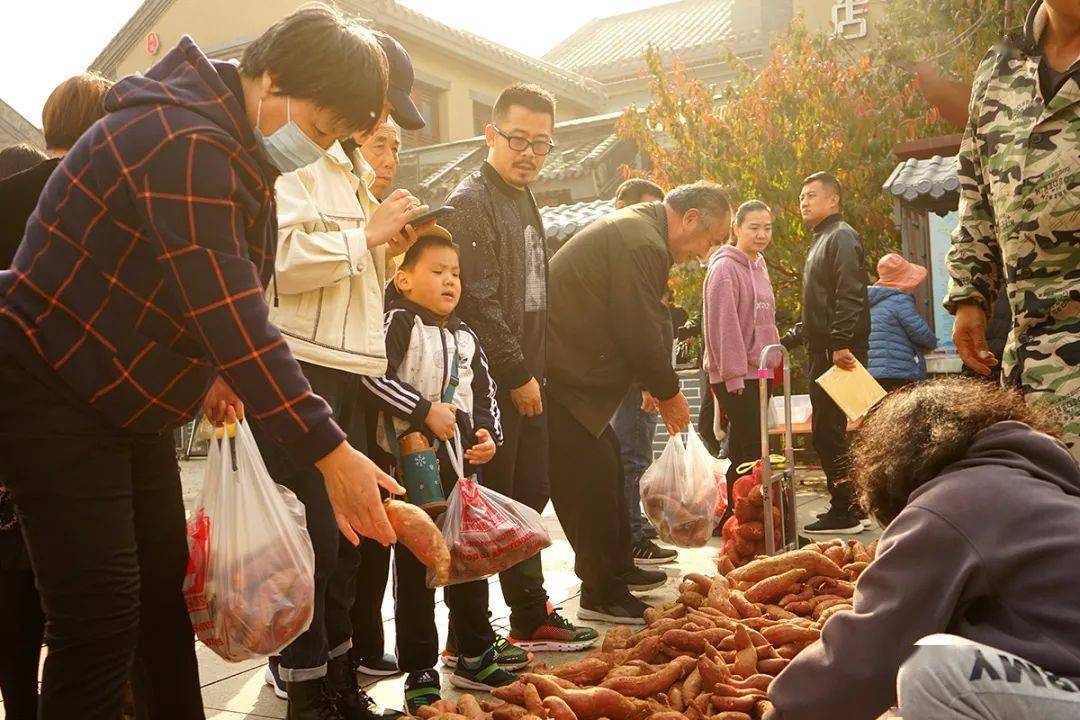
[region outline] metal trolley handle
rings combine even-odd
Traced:
[[[766,554],[773,555],[798,548],[794,473],[795,468],[792,429],[792,402],[789,352],[783,345],[775,344],[763,348],[760,357],[758,373],[759,385],[761,452],[762,464],[762,487]],[[784,417],[785,421],[784,440],[785,467],[780,472],[774,472],[770,460],[768,409],[768,382],[773,373],[768,366],[768,356],[777,350],[781,353],[783,364]],[[781,545],[777,546],[774,538],[777,521],[781,529]],[[779,498],[780,518],[775,517],[773,497]]]

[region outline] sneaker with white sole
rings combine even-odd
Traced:
[[[557,612],[560,608],[553,608],[543,622],[530,633],[512,629],[509,643],[530,652],[577,652],[587,649],[598,642],[599,636],[596,630],[588,627],[576,626]]]
[[[417,717],[421,707],[432,705],[441,699],[441,681],[439,673],[434,669],[429,669],[418,672],[410,673],[406,679],[404,688],[405,704],[406,711],[410,716]]]
[[[662,548],[650,539],[643,539],[634,545],[632,552],[634,563],[639,566],[659,565],[676,561],[678,558],[678,552],[672,549],[666,548]]]
[[[657,589],[664,586],[668,581],[668,575],[662,571],[635,567],[635,569],[622,574],[619,578],[624,581],[629,591],[634,592],[646,592]]]
[[[493,646],[496,650],[496,662],[500,668],[509,671],[514,671],[524,669],[533,662],[533,654],[515,644],[501,635],[497,635]],[[448,638],[447,647],[441,654],[440,659],[442,664],[447,667],[456,668],[460,661],[460,656]]]
[[[807,525],[803,529],[803,533],[817,535],[850,535],[859,534],[864,531],[862,523],[858,517],[826,514],[815,522]]]
[[[279,660],[275,655],[269,658],[264,675],[265,684],[271,687],[276,697],[287,700],[288,698],[285,681],[280,678],[279,669]]]
[[[475,690],[489,692],[493,689],[511,684],[517,680],[518,676],[502,668],[497,662],[498,651],[496,645],[492,645],[474,664],[464,658],[460,659],[450,679],[450,683],[457,688],[467,690]]]

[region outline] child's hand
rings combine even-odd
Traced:
[[[496,450],[496,445],[488,430],[482,428],[476,431],[476,435],[477,443],[464,454],[465,459],[474,465],[480,465],[485,464],[491,460],[495,454]]]
[[[439,440],[444,441],[451,439],[454,435],[456,424],[456,406],[441,402],[432,404],[428,414],[425,419],[425,424]]]

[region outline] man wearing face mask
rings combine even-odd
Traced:
[[[326,401],[314,394],[277,328],[269,320],[264,291],[272,278],[277,239],[273,188],[276,176],[320,158],[336,138],[374,127],[386,100],[386,59],[372,35],[325,7],[308,7],[281,20],[247,47],[239,66],[209,60],[187,36],[144,75],[122,78],[105,96],[106,114],[77,141],[49,179],[10,269],[0,275],[0,462],[18,506],[44,609],[48,650],[39,716],[43,720],[110,720],[120,715],[124,683],[137,646],[148,679],[151,716],[187,719],[204,718],[191,626],[180,591],[187,563],[184,510],[171,432],[206,406],[215,421],[247,411],[297,459],[318,467],[339,528],[353,544],[366,535],[388,544],[396,540],[379,499],[379,489],[403,490],[347,442]]]
[[[425,210],[407,191],[398,190],[379,206],[368,187],[374,173],[360,155],[349,156],[337,141],[308,165],[280,176],[276,182],[278,237],[274,279],[266,294],[273,303],[269,319],[277,326],[315,392],[327,401],[351,444],[367,453],[365,405],[360,396],[361,379],[383,376],[387,366],[383,329],[383,291],[387,256],[402,253],[417,236],[408,221]],[[350,614],[361,556],[358,549],[341,537],[317,467],[297,460],[255,422],[255,436],[272,478],[292,490],[305,506],[307,526],[315,553],[315,611],[311,626],[269,663],[266,679],[289,699],[289,717],[295,720],[320,717],[336,708],[349,720],[366,720],[381,714],[369,697],[360,690],[348,656],[353,642]],[[387,109],[409,128],[419,129],[425,123],[409,96],[413,72],[408,55],[394,39],[380,32],[376,37],[387,58],[389,81]],[[385,113],[375,128],[354,134],[361,141],[384,123]]]
[[[709,246],[725,242],[730,232],[730,204],[726,193],[716,184],[701,182],[672,189],[663,202],[640,203],[601,218],[577,234],[552,257],[548,322],[548,368],[551,490],[555,509],[575,554],[575,571],[582,582],[580,619],[644,626],[646,604],[630,593],[664,585],[665,573],[635,569],[619,442],[609,422],[635,380],[659,402],[659,412],[671,435],[686,430],[690,421],[689,407],[672,364],[668,308],[663,303],[672,264],[706,256]],[[655,581],[634,587],[625,578],[635,573]]]

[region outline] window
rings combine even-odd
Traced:
[[[474,135],[479,136],[485,134],[486,126],[491,122],[492,106],[479,101],[473,100],[473,113]]]
[[[411,96],[426,124],[423,129],[412,131],[403,131],[403,147],[414,148],[441,143],[440,101],[442,93],[440,89],[416,80],[413,87]]]

